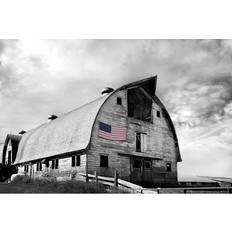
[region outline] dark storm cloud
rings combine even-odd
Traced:
[[[232,100],[232,75],[223,75],[221,76],[212,77],[204,78],[203,82],[200,78],[191,79],[181,88],[173,88],[171,92],[166,93],[166,101],[171,112],[174,116],[174,120],[179,126],[183,126],[187,125],[193,127],[205,124],[216,123],[227,119],[231,117],[232,115],[228,113],[226,109],[231,106]]]
[[[209,95],[208,99],[211,104],[207,105],[206,109],[206,113],[202,115],[205,120],[211,119],[215,119],[215,115],[218,115],[223,118],[227,116],[225,110],[225,109],[232,101],[232,77],[231,75],[227,75],[225,76],[221,76],[213,78],[212,78],[204,83],[203,81],[202,85],[210,86],[212,91],[210,93],[209,91]],[[217,98],[217,100],[211,98],[211,95],[215,95]]]

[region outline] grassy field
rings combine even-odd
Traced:
[[[89,183],[78,181],[71,180],[69,181],[58,181],[41,179],[35,179],[35,180],[28,178],[24,176],[19,176],[15,178],[15,180],[10,183],[0,183],[0,193],[126,193],[126,192],[119,190],[114,189],[104,185],[95,183]]]

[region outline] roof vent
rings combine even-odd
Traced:
[[[102,89],[101,93],[103,96],[110,93],[114,91],[114,89],[110,87],[106,87]]]
[[[22,135],[26,133],[26,131],[22,130],[18,133],[18,134]]]
[[[49,116],[48,119],[50,121],[54,120],[59,117],[57,116],[52,114],[52,115]]]

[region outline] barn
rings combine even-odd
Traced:
[[[1,163],[5,165],[12,165],[14,162],[16,158],[16,155],[18,150],[18,146],[21,139],[21,136],[19,135],[8,134],[6,137],[3,147],[2,155],[2,159]]]
[[[12,174],[17,173],[17,169],[16,168],[13,164],[16,158],[16,156],[18,148],[19,143],[21,139],[21,136],[19,135],[8,134],[6,137],[4,142],[2,146],[1,147],[1,151],[0,170],[0,182],[4,181],[11,177]]]
[[[70,178],[75,178],[80,173],[92,174],[96,172],[98,175],[112,177],[116,169],[120,178],[144,186],[162,184],[175,184],[177,181],[177,164],[181,159],[177,137],[173,123],[165,107],[156,95],[156,90],[157,76],[153,76],[145,79],[124,85],[115,90],[108,88],[103,89],[102,94],[99,98],[74,110],[59,117],[51,116],[49,121],[23,134],[18,149],[14,163],[18,168],[18,173],[24,173],[33,177]]]

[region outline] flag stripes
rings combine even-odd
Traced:
[[[126,139],[127,129],[124,127],[117,127],[109,125],[105,123],[99,122],[99,134],[98,132],[99,137],[110,140],[119,141],[125,141]]]

